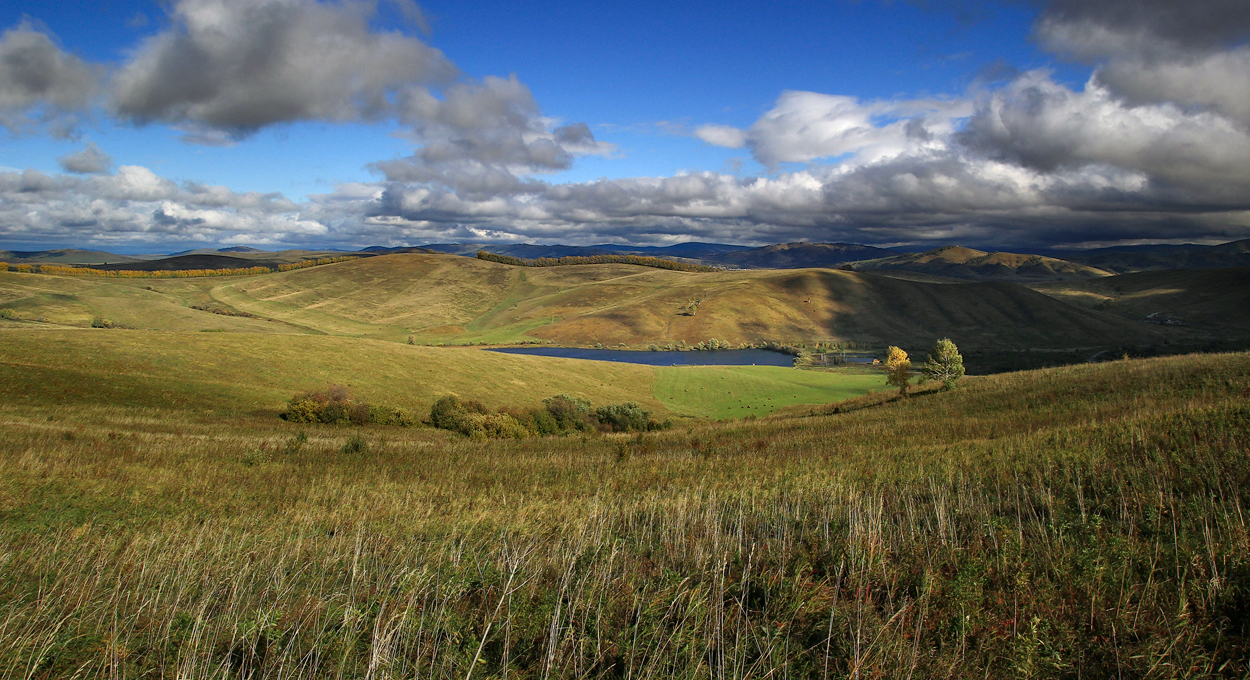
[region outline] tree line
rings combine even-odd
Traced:
[[[138,278],[187,278],[255,275],[282,272],[358,259],[354,256],[337,256],[332,257],[304,260],[299,262],[279,265],[275,268],[259,266],[239,268],[195,269],[175,270],[104,270],[87,267],[59,265],[12,264],[0,261],[0,271],[11,270],[18,273],[34,273],[67,276],[131,279]]]

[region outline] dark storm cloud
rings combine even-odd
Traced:
[[[107,172],[112,162],[111,156],[100,149],[95,143],[91,142],[82,149],[76,152],[58,158],[58,162],[65,171],[78,174],[93,174]]]
[[[1242,0],[1191,0],[1184,2],[1173,0],[1049,0],[1040,14],[1036,28],[1038,36],[1054,48],[1067,51],[1080,58],[1098,58],[1121,52],[1129,48],[1144,51],[1163,49],[1212,50],[1240,43],[1250,36],[1250,4]]]
[[[75,115],[86,111],[98,90],[101,70],[60,49],[50,37],[27,22],[0,35],[0,123],[11,132],[21,132],[32,125],[41,122],[60,123],[56,130],[67,131],[76,121]]]

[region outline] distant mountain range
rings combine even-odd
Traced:
[[[404,252],[433,252],[472,256],[479,250],[521,258],[546,258],[611,254],[643,255],[736,269],[842,268],[883,274],[900,278],[1033,282],[1090,279],[1116,274],[1158,270],[1250,267],[1250,239],[1213,246],[1184,245],[1131,246],[1080,251],[1049,251],[1034,253],[990,252],[957,246],[947,246],[923,252],[841,243],[788,243],[758,247],[696,242],[659,247],[606,244],[587,246],[517,244],[449,243],[394,247],[374,246],[355,251],[357,255],[370,256]],[[13,263],[83,265],[116,269],[177,269],[199,262],[196,268],[268,265],[354,252],[335,250],[292,250],[272,252],[243,245],[217,249],[203,248],[166,255],[119,255],[101,251],[70,249],[38,251],[0,251],[0,261]]]
[[[1116,273],[1121,273],[1173,269],[1202,269],[1250,266],[1250,238],[1218,245],[1208,246],[1190,244],[1180,245],[1157,245],[1127,246],[1063,253],[1057,256],[1070,261],[1085,264]]]

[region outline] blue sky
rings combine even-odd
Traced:
[[[1185,15],[1163,0],[1011,2],[634,3],[610,7],[599,3],[381,2],[295,0],[177,0],[167,3],[7,3],[0,11],[0,234],[0,248],[94,247],[133,252],[211,245],[350,247],[460,241],[666,244],[692,240],[761,244],[796,240],[1028,249],[1152,242],[1220,242],[1250,236],[1250,65],[1248,9],[1228,0],[1195,3]]]

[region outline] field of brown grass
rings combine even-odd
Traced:
[[[590,436],[482,442],[431,429],[305,427],[243,413],[227,419],[191,405],[131,407],[4,398],[0,413],[0,678],[118,677],[241,678],[488,678],[1245,677],[1250,649],[1250,354],[1230,354],[1127,361],[967,379],[954,391],[867,397],[824,415],[737,421],[635,436]]]

